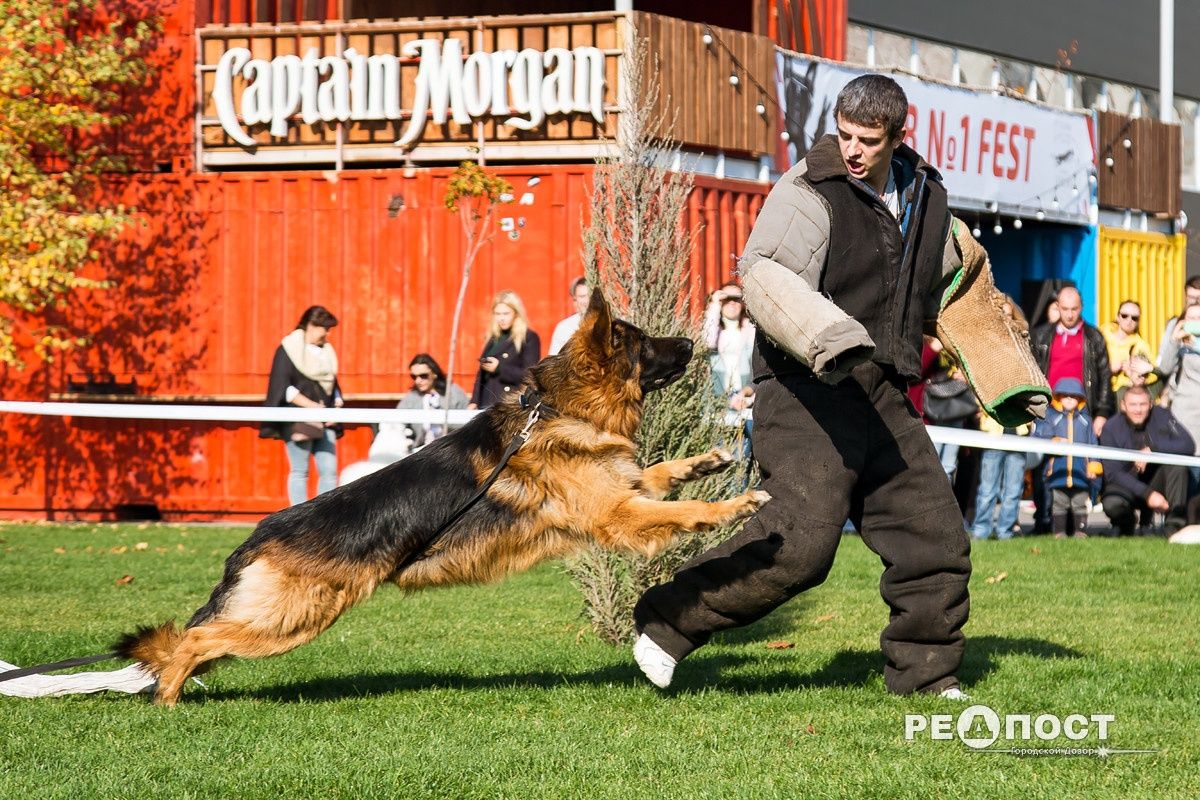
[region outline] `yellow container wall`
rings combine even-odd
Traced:
[[[1120,304],[1127,299],[1140,302],[1142,312],[1139,331],[1157,355],[1166,321],[1180,312],[1184,298],[1186,236],[1123,230],[1118,228],[1101,227],[1099,246],[1098,297],[1098,321],[1102,323],[1114,320]]]

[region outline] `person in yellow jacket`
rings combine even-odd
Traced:
[[[1107,345],[1110,367],[1112,371],[1112,386],[1114,393],[1118,393],[1118,403],[1124,389],[1132,385],[1136,379],[1145,378],[1145,384],[1149,388],[1159,380],[1153,369],[1155,358],[1153,349],[1139,333],[1141,314],[1140,304],[1133,300],[1125,300],[1119,306],[1116,319],[1099,326]],[[1156,387],[1151,389],[1152,394],[1157,394]]]

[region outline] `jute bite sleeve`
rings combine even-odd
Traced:
[[[995,286],[987,254],[959,219],[951,222],[952,244],[948,239],[946,259],[948,286],[944,282],[936,306],[936,315],[926,320],[926,326],[957,359],[983,410],[1004,427],[1014,427],[1045,416],[1051,394],[1047,380],[1032,356],[1028,327],[1024,320],[1010,317],[1003,309],[1007,299]],[[954,271],[954,261],[960,261],[961,267]]]

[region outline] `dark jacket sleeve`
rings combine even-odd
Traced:
[[[1107,346],[1102,333],[1096,328],[1084,328],[1089,335],[1088,340],[1095,371],[1093,377],[1095,398],[1091,410],[1093,417],[1111,418],[1116,411],[1112,387],[1112,375]]]
[[[1053,326],[1049,324],[1043,324],[1031,329],[1030,340],[1032,353],[1037,364],[1044,374],[1048,372],[1049,360],[1049,343],[1052,337]]]
[[[477,406],[481,405],[482,394],[483,386],[485,378],[485,374],[482,369],[478,369],[476,375],[472,392],[469,402]]]
[[[541,349],[539,335],[530,329],[527,334],[521,351],[510,358],[501,358],[497,373],[503,385],[517,386],[522,383],[529,368],[538,363],[541,358]]]
[[[294,366],[281,344],[276,350],[273,358],[264,405],[268,407],[282,407],[288,405],[286,399],[286,389],[293,384],[293,376]],[[278,439],[285,439],[287,423],[268,421],[260,424],[259,438]]]
[[[1192,455],[1195,451],[1194,439],[1168,408],[1154,407],[1151,411],[1152,448],[1159,452],[1183,455]]]
[[[477,371],[470,399],[470,403],[480,406],[482,405],[482,397],[484,384],[487,377],[487,373],[477,366]],[[477,362],[482,359],[487,351],[490,342],[490,338],[484,345],[480,352]]]
[[[1145,498],[1151,491],[1149,486],[1139,479],[1132,462],[1102,459],[1106,488],[1116,488],[1135,498]],[[1100,438],[1100,445],[1122,449],[1132,449],[1132,439],[1127,423],[1122,416],[1113,419],[1103,428]]]
[[[272,407],[280,407],[288,405],[286,398],[286,390],[292,383],[292,374],[294,367],[281,344],[275,351],[270,372],[266,398],[264,405]]]

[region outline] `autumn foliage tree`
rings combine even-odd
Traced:
[[[84,269],[99,257],[96,244],[116,236],[133,218],[133,209],[106,204],[98,191],[101,174],[123,169],[122,161],[107,149],[111,130],[123,120],[117,112],[122,87],[140,81],[148,70],[140,54],[153,29],[152,22],[115,19],[100,23],[92,12],[94,4],[63,0],[0,0],[0,363],[23,367],[21,353],[29,346],[44,360],[53,360],[55,353],[86,343],[53,321],[74,290],[103,287],[104,282],[87,276]]]

